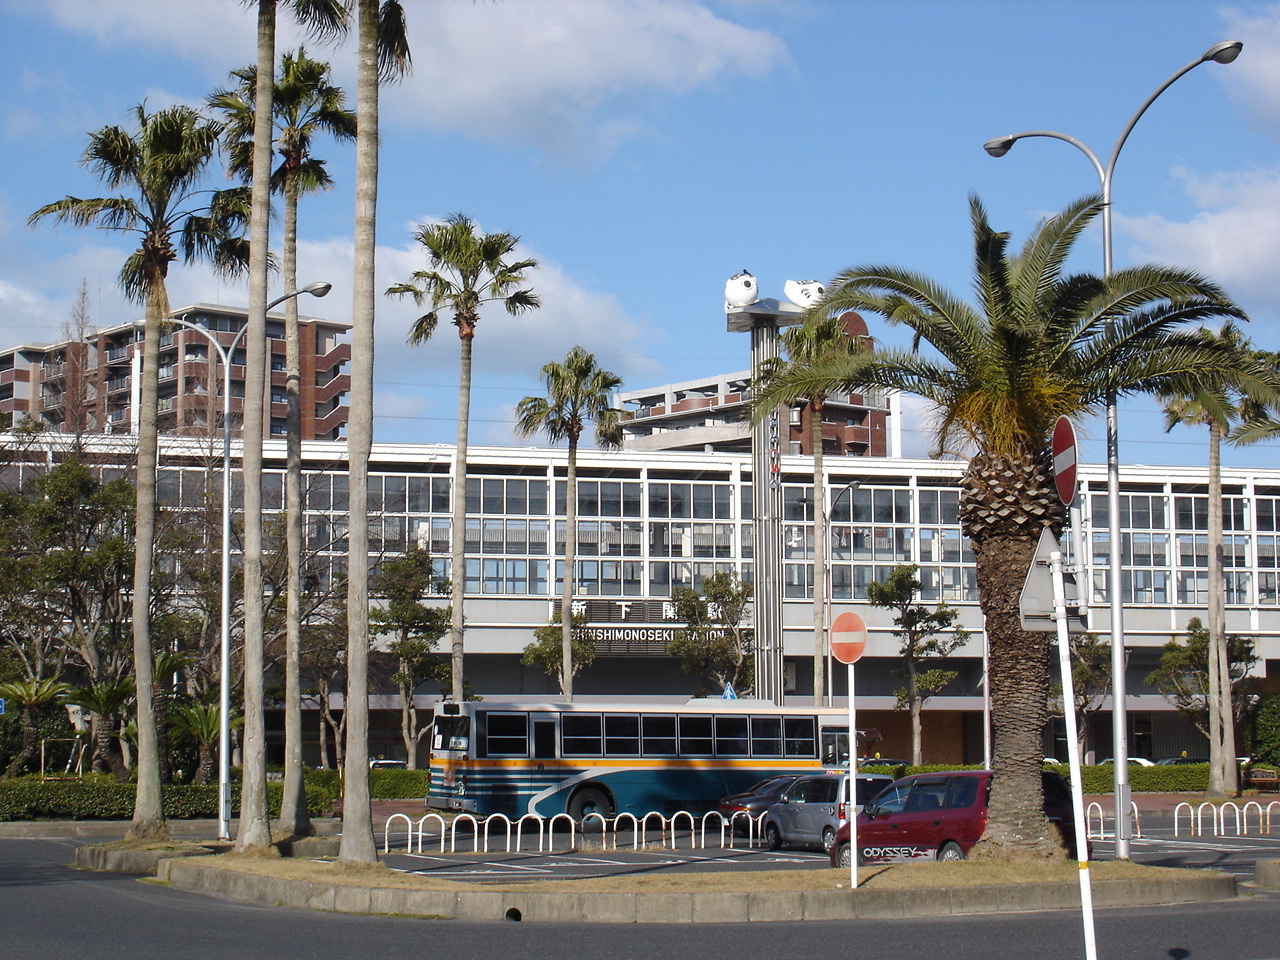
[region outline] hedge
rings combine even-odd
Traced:
[[[423,799],[428,796],[430,781],[429,770],[412,770],[388,768],[370,769],[370,794],[372,799]],[[335,800],[342,795],[342,776],[338,770],[308,770],[305,775],[306,785],[323,791]]]
[[[136,788],[133,783],[118,783],[108,778],[93,777],[82,780],[42,781],[37,778],[18,778],[0,781],[0,821],[47,819],[99,820],[132,820]],[[164,815],[171,819],[213,819],[218,817],[218,786],[214,784],[203,785],[171,784],[163,788]],[[333,799],[321,789],[307,784],[306,793],[308,810],[312,816],[329,815]],[[278,817],[283,791],[281,783],[267,783],[267,797],[270,814]],[[239,813],[239,794],[233,790],[233,813]]]
[[[1208,764],[1181,764],[1149,767],[1130,764],[1129,773],[1130,788],[1134,792],[1177,793],[1200,793],[1208,790]],[[1114,776],[1111,764],[1083,766],[1082,771],[1082,787],[1085,794],[1108,794],[1114,790]],[[866,773],[886,773],[897,778],[911,774],[963,769],[981,769],[976,765],[940,765],[881,767],[867,767]],[[1068,764],[1046,764],[1046,769],[1060,773],[1066,780],[1071,778]]]

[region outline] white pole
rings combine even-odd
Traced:
[[[1083,797],[1081,761],[1078,748],[1077,720],[1075,711],[1074,688],[1069,647],[1062,552],[1055,550],[1050,555],[1050,568],[1053,585],[1054,614],[1058,644],[1071,783],[1073,814],[1075,829],[1086,960],[1097,960],[1094,916],[1089,868],[1087,832]]]
[[[854,683],[855,664],[850,661],[847,665],[848,685],[848,707],[849,729],[848,745],[849,753],[849,793],[848,816],[850,840],[850,873],[851,889],[856,889],[858,885],[857,867],[859,856],[857,833],[857,814],[855,809],[857,796],[857,742],[856,705]]]

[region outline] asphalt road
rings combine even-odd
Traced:
[[[573,925],[494,922],[484,923],[326,914],[231,902],[190,894],[125,876],[81,872],[66,866],[74,854],[70,841],[0,840],[0,960],[42,958],[61,960],[352,960],[402,960],[407,957],[532,960],[692,960],[765,960],[838,957],[853,960],[938,960],[1075,960],[1083,955],[1080,915],[1069,912],[895,921],[705,925]],[[1097,922],[1099,957],[1119,960],[1275,960],[1280,957],[1280,899],[1266,894],[1218,904],[1100,911]]]

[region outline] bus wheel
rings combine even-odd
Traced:
[[[576,792],[570,799],[567,811],[574,820],[580,822],[586,817],[593,814],[598,814],[607,818],[613,814],[613,807],[609,797],[603,790],[593,787],[584,787]]]

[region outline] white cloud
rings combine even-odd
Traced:
[[[1258,129],[1274,137],[1280,126],[1280,6],[1275,5],[1246,12],[1235,8],[1224,10],[1223,16],[1229,34],[1245,43],[1241,56],[1221,73],[1222,80],[1252,114],[1252,124]]]
[[[506,0],[502,4],[453,2],[408,5],[413,71],[402,83],[384,88],[383,97],[398,109],[387,111],[386,122],[415,124],[505,143],[533,143],[561,157],[582,160],[604,155],[619,143],[638,136],[653,123],[635,94],[679,96],[736,75],[760,75],[787,61],[785,46],[776,36],[726,20],[697,0]],[[232,0],[47,0],[47,13],[66,29],[91,36],[108,49],[162,48],[204,66],[212,77],[223,78],[228,67],[253,60],[255,21],[250,9]],[[338,82],[354,91],[353,39],[331,53]],[[287,13],[281,13],[277,45],[282,50],[304,39]]]
[[[1263,300],[1272,311],[1280,311],[1280,276],[1274,266],[1280,259],[1280,222],[1275,213],[1280,207],[1280,167],[1268,169],[1200,176],[1184,170],[1174,172],[1183,182],[1185,192],[1200,209],[1188,222],[1176,222],[1155,214],[1142,217],[1115,216],[1117,230],[1133,240],[1133,258],[1140,262],[1160,262],[1192,268],[1225,286],[1236,298]]]
[[[720,18],[704,5],[690,0],[510,0],[501,4],[438,3],[414,10],[410,23],[415,54],[414,74],[402,89],[387,93],[414,101],[426,123],[501,141],[532,141],[563,156],[578,150],[607,151],[617,142],[634,136],[647,122],[628,108],[627,96],[637,91],[682,95],[732,74],[763,74],[786,59],[785,46],[774,36]]]

